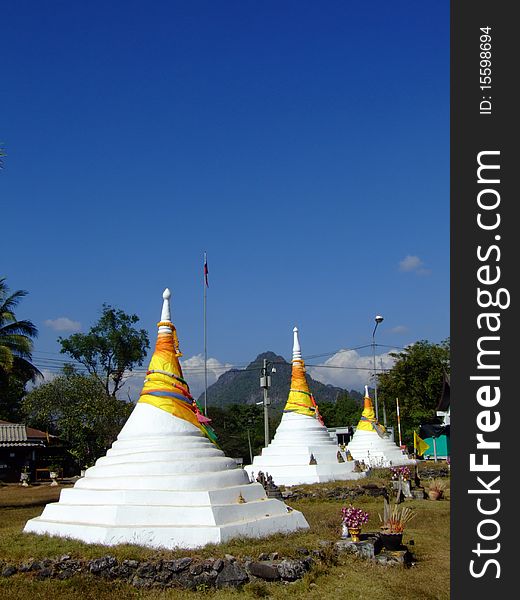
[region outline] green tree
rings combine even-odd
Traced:
[[[350,396],[347,391],[338,397],[336,403],[324,402],[326,403],[319,403],[319,410],[326,427],[338,427],[355,426],[358,422],[360,418],[362,410],[362,406],[360,402]]]
[[[29,392],[22,401],[21,408],[27,423],[32,426],[51,433],[68,442],[70,452],[81,467],[93,464],[96,459],[103,455],[116,438],[133,409],[133,404],[107,394],[101,382],[93,376],[87,376],[74,373],[57,377],[51,381],[43,384]]]
[[[19,290],[11,293],[4,278],[0,278],[0,418],[9,419],[16,419],[18,415],[18,404],[24,392],[26,384],[30,381],[35,381],[42,376],[39,370],[32,363],[33,338],[37,336],[37,328],[30,320],[18,320],[15,315],[15,309],[23,297],[27,295],[27,291]]]
[[[438,344],[431,343],[425,340],[418,341],[401,352],[390,354],[396,360],[391,370],[378,376],[378,401],[380,406],[384,398],[389,423],[397,425],[396,410],[396,398],[399,398],[401,428],[403,441],[411,445],[413,441],[413,431],[418,429],[421,422],[429,421],[435,417],[435,410],[441,395],[444,373],[449,373],[450,367],[450,343],[449,338]]]
[[[76,333],[65,339],[60,337],[58,340],[61,345],[61,352],[67,354],[85,367],[90,375],[96,378],[103,386],[107,395],[115,396],[118,391],[124,384],[126,375],[136,366],[141,366],[146,356],[146,352],[149,347],[149,341],[147,333],[144,329],[137,329],[133,326],[140,320],[136,315],[128,315],[123,311],[104,304],[102,308],[102,315],[96,324],[91,328],[87,334]]]

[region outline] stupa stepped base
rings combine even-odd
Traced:
[[[255,480],[260,471],[271,476],[275,485],[282,485],[288,487],[296,485],[319,483],[334,481],[355,480],[360,479],[366,476],[366,472],[354,472],[354,463],[344,463],[317,465],[290,465],[284,464],[283,466],[267,465],[259,462],[255,462],[251,465],[246,466],[244,470],[246,470],[252,480]]]
[[[346,461],[346,455],[330,437],[325,427],[313,417],[299,414],[295,412],[287,412],[283,414],[282,419],[270,444],[262,450],[259,456],[254,457],[252,465],[245,466],[245,470],[253,481],[259,472],[268,473],[276,485],[288,486],[340,480],[355,480],[366,476],[366,472],[354,472],[354,461]],[[342,457],[345,462],[338,462],[338,451]],[[317,464],[310,464],[311,457],[315,459]]]
[[[284,508],[285,514],[277,515],[266,514],[253,520],[232,522],[221,526],[206,526],[202,525],[186,526],[157,525],[151,526],[132,525],[131,527],[113,525],[109,526],[71,522],[55,522],[37,518],[30,520],[23,531],[80,540],[87,543],[111,546],[119,544],[135,544],[155,548],[174,549],[178,548],[189,549],[199,548],[207,544],[218,544],[237,537],[259,538],[278,533],[290,533],[302,529],[307,529],[308,525],[300,512],[296,511],[288,512],[283,502],[277,501]],[[143,511],[149,507],[140,507]],[[154,506],[154,511],[161,510]]]
[[[236,536],[261,537],[279,532],[288,533],[309,527],[302,514],[289,508],[281,500],[267,498],[264,488],[259,483],[251,484],[246,473],[194,427],[150,405],[138,404],[111,449],[70,488],[62,490],[59,502],[48,504],[40,517],[29,520],[24,528],[25,532],[68,537],[90,543],[109,545],[128,543],[158,548],[196,548],[209,543],[219,543]],[[147,434],[135,435],[137,421]],[[152,433],[152,429],[159,429],[161,434]]]
[[[317,445],[293,446],[278,444],[276,445],[270,445],[266,448],[262,449],[261,454],[253,459],[253,464],[259,461],[267,465],[279,465],[283,459],[284,464],[288,462],[292,465],[308,465],[312,454],[318,462],[334,464],[338,464],[337,452],[339,452],[345,461],[346,455],[337,445]]]
[[[359,430],[355,433],[350,443],[348,444],[347,449],[355,460],[363,461],[368,465],[374,467],[379,466],[384,467],[414,465],[416,461],[407,457],[395,443],[390,438],[382,438],[375,432],[370,432]]]

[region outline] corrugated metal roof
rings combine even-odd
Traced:
[[[36,441],[34,442],[29,442],[31,441],[23,442],[1,442],[0,440],[0,448],[9,447],[45,447],[45,443]]]
[[[0,442],[27,442],[27,435],[26,426],[19,424],[6,424],[0,423]]]

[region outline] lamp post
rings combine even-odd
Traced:
[[[376,315],[375,320],[375,325],[372,336],[373,357],[374,377],[374,390],[375,410],[376,420],[378,420],[378,407],[377,386],[376,361],[375,354],[376,350],[375,339],[375,335],[378,325],[385,319],[380,315]]]
[[[270,373],[275,373],[276,370],[267,359],[263,359],[263,366],[261,371],[260,386],[263,390],[264,421],[264,425],[265,447],[267,447],[269,443],[269,422],[268,407],[270,404],[270,400],[268,396],[268,390],[271,385],[271,377]]]

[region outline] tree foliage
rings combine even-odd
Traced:
[[[33,338],[37,336],[37,328],[30,320],[17,320],[15,310],[20,301],[28,294],[25,290],[19,290],[11,293],[4,278],[0,278],[0,418],[15,421],[18,417],[18,404],[25,390],[25,385],[30,381],[34,381],[41,376],[40,372],[32,363]]]
[[[438,344],[431,343],[425,340],[416,342],[400,353],[390,353],[396,362],[391,370],[378,376],[378,405],[384,400],[389,424],[394,424],[397,430],[396,399],[399,398],[401,428],[403,440],[409,444],[413,443],[413,431],[418,429],[422,422],[431,421],[436,415],[436,409],[441,395],[444,377],[450,371],[450,341],[448,339]]]
[[[21,408],[27,424],[58,436],[69,444],[70,451],[81,467],[93,464],[97,458],[104,454],[115,439],[135,405],[107,394],[101,382],[93,376],[71,374],[61,376],[41,385],[28,393],[22,401]]]
[[[215,429],[218,437],[218,444],[229,457],[242,458],[245,465],[250,463],[249,439],[251,443],[252,455],[259,454],[264,444],[264,431],[263,408],[255,405],[234,404],[225,408],[208,407],[208,415],[212,420],[211,426]],[[270,413],[270,432],[272,436],[280,420]]]
[[[361,402],[351,397],[347,392],[338,397],[336,403],[325,402],[319,404],[319,410],[326,427],[338,427],[355,426],[358,422],[361,416],[362,410],[362,406]]]
[[[115,396],[118,390],[124,385],[125,375],[135,367],[143,364],[149,344],[147,332],[143,329],[137,329],[133,326],[140,320],[137,315],[129,315],[120,309],[104,304],[101,317],[87,334],[76,333],[65,339],[60,337],[58,341],[61,345],[61,352],[67,354],[85,367],[90,375],[96,378],[103,386],[107,395]]]

